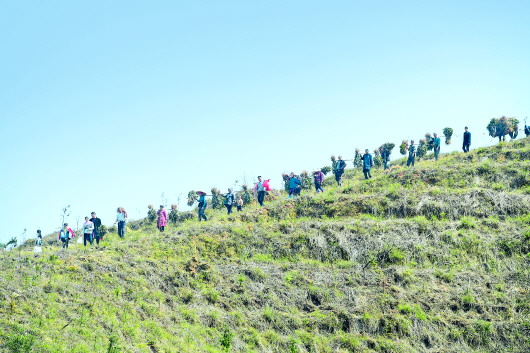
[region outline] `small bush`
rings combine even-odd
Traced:
[[[460,225],[456,228],[461,229],[472,229],[476,227],[476,220],[472,217],[462,217],[460,221]]]

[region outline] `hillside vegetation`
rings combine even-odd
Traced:
[[[253,206],[228,216],[225,211],[208,211],[209,222],[188,220],[169,226],[162,235],[146,220],[131,222],[124,240],[111,232],[97,250],[76,245],[64,252],[58,245],[46,245],[42,254],[33,254],[29,246],[0,254],[0,352],[347,352],[530,352],[530,142],[526,139],[463,153],[444,154],[438,162],[429,159],[418,162],[414,168],[404,168],[399,160],[388,173],[375,169],[372,180],[364,181],[361,172],[348,170],[342,187],[337,189],[330,177],[325,183],[325,194],[307,193],[296,199],[279,198],[267,202],[264,208]]]

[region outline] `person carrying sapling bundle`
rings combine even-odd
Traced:
[[[416,150],[414,144],[414,140],[411,140],[410,146],[408,148],[408,153],[409,153],[407,161],[407,166],[410,166],[412,163],[412,166],[414,166],[415,160]]]
[[[440,145],[441,141],[436,132],[432,135],[434,136],[433,141],[433,148],[435,160],[438,160],[440,151]]]

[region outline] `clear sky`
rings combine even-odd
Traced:
[[[184,209],[187,192],[191,189],[227,188],[246,179],[250,184],[258,174],[272,179],[273,186],[280,187],[281,172],[311,170],[328,164],[331,153],[352,157],[355,148],[374,148],[387,141],[398,144],[403,138],[421,138],[427,132],[439,132],[447,125],[456,130],[452,146],[442,146],[442,152],[460,148],[462,128],[467,124],[473,134],[472,148],[496,143],[484,133],[489,119],[505,115],[523,119],[530,114],[530,1],[418,1],[4,1],[0,1],[0,242],[21,234],[25,228],[30,239],[40,227],[46,235],[60,227],[61,208],[71,204],[71,225],[95,210],[106,225],[114,222],[116,206],[125,206],[131,218],[143,217],[150,202],[157,207],[165,197],[170,205],[181,195],[180,207]],[[401,156],[395,148],[393,157]]]

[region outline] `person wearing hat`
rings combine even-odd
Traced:
[[[59,233],[59,239],[61,240],[63,249],[68,248],[70,238],[71,238],[75,237],[75,233],[73,231],[69,226],[68,228],[68,223],[64,223],[62,228]]]
[[[466,125],[465,130],[465,131],[463,135],[463,150],[465,153],[469,152],[469,150],[471,142],[471,134],[468,130],[468,128]]]
[[[157,228],[158,228],[160,232],[164,232],[165,227],[167,223],[167,219],[168,219],[166,210],[165,210],[163,205],[160,205],[160,209],[157,212],[158,217],[157,222]]]
[[[198,218],[200,222],[203,218],[205,222],[206,220],[207,222],[207,218],[205,214],[205,210],[207,206],[206,195],[206,193],[202,191],[196,191],[197,195],[199,195],[199,198],[195,200],[199,201],[198,202]]]

